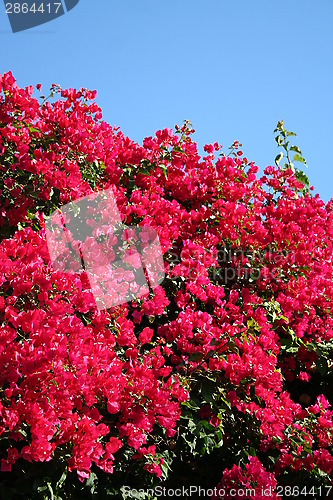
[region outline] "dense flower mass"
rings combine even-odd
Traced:
[[[214,471],[209,479],[229,491],[235,483],[253,486],[261,497],[262,488],[271,487],[274,496],[278,484],[330,485],[333,471],[331,365],[333,330],[333,201],[326,204],[307,190],[292,168],[268,166],[260,178],[257,166],[245,158],[236,142],[227,156],[218,143],[205,146],[205,156],[200,158],[189,122],[173,130],[161,130],[138,145],[104,122],[93,92],[52,86],[50,99],[39,100],[33,96],[33,87],[19,88],[10,72],[0,77],[0,381],[0,435],[1,471],[8,477],[27,463],[54,462],[75,473],[84,481],[99,470],[110,475],[136,467],[157,481],[170,481],[182,462],[191,481],[205,461]],[[52,267],[45,237],[45,220],[55,209],[89,194],[112,187],[124,225],[150,226],[157,231],[165,260],[165,281],[144,297],[103,311],[97,310],[86,273],[65,273]]]

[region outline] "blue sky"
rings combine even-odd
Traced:
[[[4,4],[0,2],[0,74],[11,69],[20,86],[41,83],[45,89],[57,82],[63,87],[85,87],[98,90],[98,101],[106,121],[121,128],[123,132],[138,141],[164,127],[170,128],[188,118],[196,129],[195,139],[201,148],[205,143],[220,141],[226,150],[234,140],[241,140],[244,154],[262,168],[273,163],[277,152],[273,131],[278,120],[283,119],[287,129],[298,133],[296,143],[300,146],[309,166],[307,173],[315,189],[326,202],[333,196],[333,160],[331,151],[333,132],[333,28],[333,0],[205,0],[80,0],[79,4],[64,16],[37,28],[13,34],[5,12]]]

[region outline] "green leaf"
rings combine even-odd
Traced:
[[[281,152],[276,156],[275,160],[275,164],[278,166],[279,166],[279,164],[283,157],[283,153]]]
[[[290,338],[284,338],[280,339],[281,348],[282,347],[289,348],[291,346],[291,342],[292,342]]]
[[[296,170],[295,175],[296,179],[301,182],[306,186],[309,187],[309,180],[306,174],[303,172],[299,170]]]
[[[86,485],[90,490],[91,494],[93,494],[98,491],[97,490],[98,477],[95,473],[91,473],[88,479],[87,480]]]
[[[196,411],[200,409],[200,405],[199,407],[194,401],[190,399],[191,400],[186,401],[182,403],[181,402],[181,406],[189,408]]]
[[[159,166],[162,171],[164,174],[167,180],[168,180],[168,170],[166,166],[162,164],[159,165]]]
[[[302,154],[300,148],[297,146],[294,145],[290,147],[290,151],[292,151],[300,154],[301,156]]]
[[[29,126],[29,131],[35,133],[40,133],[40,130],[32,126]]]
[[[66,468],[65,470],[60,478],[56,484],[56,488],[58,489],[62,489],[61,488],[65,481],[67,477],[68,471]]]
[[[297,154],[295,154],[293,158],[293,161],[295,161],[303,163],[305,165],[306,165],[306,161],[305,160],[301,155]]]
[[[202,385],[201,390],[202,402],[205,403],[209,403],[213,402],[214,387],[211,384],[203,382]]]
[[[323,358],[319,358],[316,363],[316,368],[317,366],[318,371],[322,376],[326,375],[329,369],[327,359]]]
[[[277,132],[283,130],[283,120],[279,120],[281,121],[278,121],[276,128],[274,131],[275,132]]]
[[[190,361],[199,361],[201,360],[203,356],[202,353],[197,352],[192,354],[191,354],[189,358]]]

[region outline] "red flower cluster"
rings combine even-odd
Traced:
[[[205,146],[207,156],[200,159],[188,123],[179,129],[159,131],[139,146],[101,120],[101,111],[93,100],[95,93],[84,89],[64,91],[54,84],[52,92],[58,99],[41,104],[32,95],[32,88],[18,89],[11,72],[0,77],[0,221],[2,240],[0,244],[0,372],[1,386],[0,409],[1,470],[8,471],[17,460],[51,461],[57,451],[70,456],[67,466],[83,479],[88,477],[93,463],[111,474],[124,447],[133,451],[132,458],[144,461],[145,470],[161,477],[162,441],[167,446],[175,434],[184,402],[192,398],[192,381],[197,375],[213,377],[226,407],[214,396],[199,416],[224,433],[226,444],[229,438],[224,419],[226,415],[240,415],[254,423],[250,440],[255,436],[259,444],[257,452],[265,456],[273,450],[277,458],[268,473],[257,458],[224,472],[221,486],[240,484],[275,488],[277,479],[286,469],[311,471],[315,467],[328,476],[333,469],[332,444],[332,410],[323,395],[305,405],[293,400],[287,385],[298,379],[304,384],[311,383],[318,359],[333,338],[333,201],[325,205],[318,197],[300,193],[303,186],[291,169],[268,167],[261,178],[257,178],[258,168],[240,154],[213,156],[222,148],[217,144]],[[45,238],[45,217],[61,205],[112,186],[124,224],[153,227],[158,233],[165,259],[166,280],[146,297],[103,311],[97,311],[86,274],[63,273],[52,268]]]
[[[274,493],[276,486],[276,481],[273,474],[267,472],[260,462],[257,457],[250,456],[244,472],[239,466],[234,465],[231,470],[225,470],[221,481],[217,488],[218,495],[212,497],[212,500],[219,500],[223,498],[230,500],[234,498],[238,500],[242,498],[255,498],[259,500],[264,500],[268,498],[275,500],[281,498]]]

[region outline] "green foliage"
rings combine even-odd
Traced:
[[[275,163],[278,167],[284,157],[285,159],[284,168],[288,169],[289,167],[294,172],[296,177],[298,181],[302,183],[304,187],[301,191],[304,195],[305,192],[309,194],[310,193],[309,188],[310,187],[309,180],[307,176],[303,171],[293,165],[297,162],[302,164],[307,167],[306,159],[304,158],[300,149],[297,145],[290,145],[289,138],[298,136],[293,132],[287,131],[284,127],[283,121],[278,121],[277,126],[273,132],[277,134],[275,138],[277,143],[278,147],[282,149],[278,154],[275,159]]]

